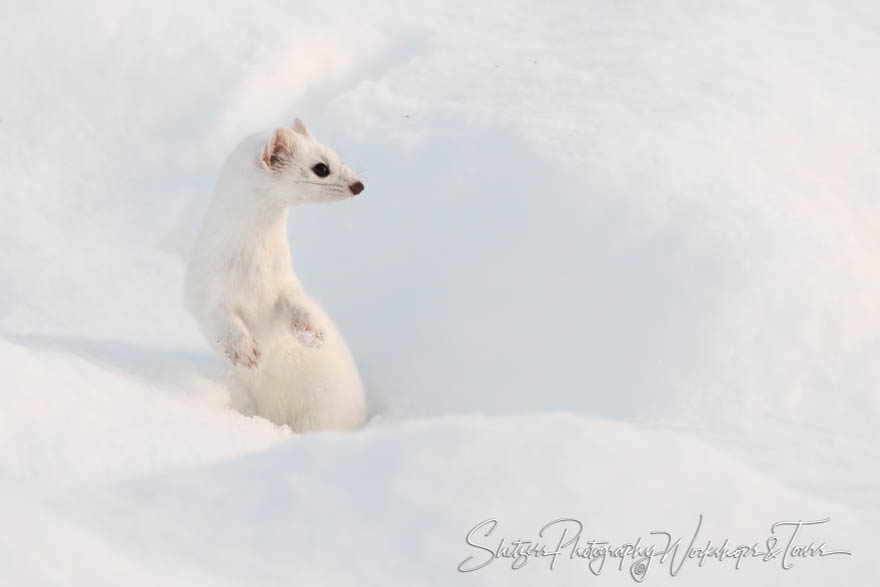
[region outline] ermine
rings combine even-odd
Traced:
[[[364,392],[356,364],[340,332],[319,305],[307,295],[292,268],[287,234],[287,208],[304,203],[340,201],[361,193],[365,185],[334,151],[318,143],[299,118],[291,126],[246,138],[227,159],[221,171],[188,266],[185,284],[185,300],[211,345],[229,365],[233,382],[250,394],[256,414],[298,432],[328,429],[349,429],[361,426],[365,418]]]

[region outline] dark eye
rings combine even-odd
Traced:
[[[318,163],[312,167],[312,171],[319,177],[323,178],[328,176],[330,173],[330,169],[326,164],[322,163]]]

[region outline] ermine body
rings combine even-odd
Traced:
[[[298,118],[292,128],[280,128],[267,135],[254,135],[244,140],[224,164],[187,270],[185,293],[187,305],[215,350],[229,363],[234,384],[243,388],[252,396],[255,413],[298,432],[323,429],[347,429],[362,426],[365,416],[364,392],[357,368],[344,339],[322,308],[307,295],[292,269],[287,235],[287,208],[303,203],[337,201],[359,194],[364,185],[333,151],[319,144]]]

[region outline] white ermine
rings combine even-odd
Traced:
[[[276,128],[270,135],[258,134],[245,139],[224,163],[187,269],[185,292],[186,303],[213,347],[230,364],[233,383],[250,393],[256,414],[299,432],[326,429],[350,429],[362,426],[365,416],[364,392],[357,368],[343,337],[320,306],[307,295],[292,269],[286,229],[288,207],[305,203],[338,201],[357,195],[364,189],[363,183],[335,152],[317,142],[298,118],[290,128]]]

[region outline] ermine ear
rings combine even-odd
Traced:
[[[296,118],[293,123],[292,128],[298,133],[306,137],[311,136],[305,124],[300,118]]]
[[[266,169],[275,170],[279,169],[285,165],[294,156],[296,145],[296,140],[292,131],[287,128],[277,128],[273,132],[267,144],[263,147],[261,155],[262,163]]]

